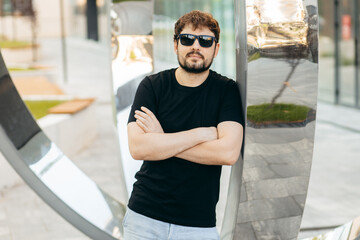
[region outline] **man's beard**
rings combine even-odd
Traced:
[[[204,58],[203,55],[195,51],[194,51],[187,53],[184,60],[184,64],[181,63],[179,59],[179,54],[178,57],[177,57],[179,65],[187,72],[192,73],[201,73],[209,69],[213,61],[213,58],[212,58],[210,63],[206,66],[206,63]],[[192,54],[196,54],[202,57],[203,61],[203,64],[200,66],[196,66],[196,64],[193,66],[187,63],[186,58],[187,57]]]

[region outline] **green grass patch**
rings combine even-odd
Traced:
[[[26,100],[25,103],[28,108],[33,115],[35,119],[39,119],[47,115],[49,109],[64,102],[67,102],[64,100],[48,100],[36,101],[32,101]]]
[[[340,64],[343,66],[353,66],[355,65],[355,61],[354,59],[342,58]]]
[[[325,58],[334,57],[334,53],[332,52],[321,52],[320,54],[320,58],[321,57]]]
[[[26,48],[30,48],[34,45],[32,43],[23,41],[0,41],[0,46],[1,48],[16,49]]]
[[[11,72],[18,71],[31,71],[38,70],[38,68],[32,67],[23,68],[21,67],[10,67],[7,69]]]
[[[257,52],[255,53],[249,57],[248,58],[248,62],[249,62],[259,59],[261,56],[260,52]]]
[[[258,123],[271,123],[294,122],[301,122],[306,120],[308,112],[310,111],[310,108],[304,106],[292,104],[277,103],[270,107],[270,102],[265,104],[249,106],[247,109],[247,117],[251,122]]]

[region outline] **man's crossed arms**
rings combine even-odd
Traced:
[[[218,124],[217,127],[200,127],[184,131],[173,133],[164,133],[161,125],[156,117],[150,110],[145,107],[141,107],[142,111],[138,110],[135,111],[136,122],[132,122],[128,124],[128,139],[130,152],[133,158],[137,160],[163,160],[174,156],[180,158],[196,163],[210,165],[233,165],[238,159],[242,145],[243,135],[243,128],[241,124],[233,121],[225,121]]]

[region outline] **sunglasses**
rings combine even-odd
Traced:
[[[198,40],[198,41],[201,47],[208,48],[212,46],[214,41],[217,42],[216,38],[212,36],[204,35],[183,34],[182,34],[178,34],[178,39],[180,39],[181,44],[185,46],[192,46],[197,38]]]

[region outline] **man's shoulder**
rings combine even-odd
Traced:
[[[147,76],[147,79],[149,79],[149,81],[154,82],[159,81],[163,79],[167,79],[173,75],[171,74],[174,74],[175,69],[166,69],[168,70],[164,70]]]
[[[176,70],[174,69],[167,69],[169,70],[165,70],[155,73],[145,76],[141,82],[140,85],[144,87],[153,89],[154,90],[161,88],[161,86],[165,84],[165,85],[168,84],[169,81],[168,81],[174,73],[172,72]]]
[[[212,77],[213,81],[218,84],[221,85],[225,86],[229,84],[232,85],[232,84],[236,84],[234,80],[225,76],[222,75],[216,72],[217,71],[210,70]]]

